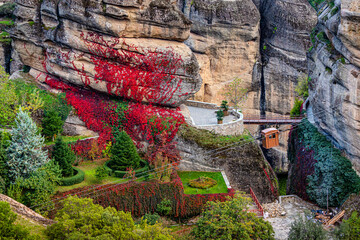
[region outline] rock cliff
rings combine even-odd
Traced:
[[[310,95],[307,107],[310,119],[338,148],[342,149],[345,155],[352,161],[353,165],[358,172],[360,171],[360,71],[360,64],[359,60],[360,54],[360,5],[359,1],[344,0],[329,4],[325,3],[319,7],[318,12],[319,23],[312,34],[314,45],[313,49],[309,52],[309,70],[311,79],[310,86]]]
[[[168,0],[143,1],[139,0],[46,0],[42,1],[34,0],[29,1],[17,0],[17,6],[14,14],[16,18],[16,28],[12,30],[13,44],[14,51],[23,64],[32,67],[31,73],[40,80],[49,75],[77,85],[89,87],[98,91],[105,92],[129,98],[140,98],[133,96],[140,91],[143,99],[135,99],[165,105],[176,106],[197,92],[201,85],[201,79],[198,72],[198,63],[192,51],[182,42],[189,37],[191,23],[177,8],[173,3]],[[131,79],[131,85],[127,89],[122,79]],[[104,68],[104,62],[108,67]]]

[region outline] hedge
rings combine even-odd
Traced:
[[[77,195],[80,197],[89,197],[93,199],[95,204],[99,204],[105,207],[111,206],[126,212],[131,212],[134,217],[140,217],[147,213],[155,213],[158,204],[165,198],[171,200],[172,209],[169,215],[176,218],[187,218],[199,215],[201,212],[207,201],[226,201],[228,196],[234,196],[235,191],[232,189],[228,189],[228,193],[212,194],[204,194],[190,195],[184,194],[183,186],[181,180],[175,171],[171,177],[171,182],[161,182],[157,180],[153,180],[145,182],[129,182],[121,184],[110,184],[98,186],[89,186],[82,188],[75,189],[65,192],[57,194],[54,198],[62,198],[68,195]],[[51,212],[50,216],[54,216],[55,212]]]
[[[107,171],[109,175],[114,176],[119,178],[123,178],[127,171],[113,170],[109,167],[109,165],[111,162],[111,160],[110,160],[106,162],[104,166]],[[135,170],[135,176],[137,176],[137,177],[142,175],[142,173],[148,170],[148,163],[143,160],[141,160],[140,165],[144,167]]]
[[[339,206],[352,193],[356,193],[360,191],[360,178],[353,169],[350,160],[344,157],[339,149],[334,148],[330,141],[322,134],[305,118],[300,125],[295,127],[290,133],[289,141],[288,158],[290,162],[289,177],[289,192],[295,194],[306,200],[313,201],[321,207],[327,207],[327,197],[330,206]]]
[[[83,181],[84,181],[85,175],[85,174],[82,170],[75,167],[73,167],[73,168],[76,173],[74,176],[68,177],[67,177],[60,179],[60,185],[63,186],[69,186],[80,183]]]

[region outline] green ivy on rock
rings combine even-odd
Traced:
[[[326,207],[327,203],[327,195],[329,199],[329,206],[339,206],[348,197],[350,193],[356,193],[360,191],[360,178],[353,169],[350,160],[341,155],[341,151],[333,147],[330,141],[323,135],[305,118],[301,123],[290,132],[289,143],[288,158],[290,162],[291,174],[289,177],[290,181],[290,192],[298,195],[304,199],[313,201],[321,207]]]

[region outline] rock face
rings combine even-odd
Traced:
[[[188,47],[182,42],[189,37],[191,22],[168,0],[143,1],[139,0],[108,0],[104,1],[96,0],[55,0],[33,1],[16,0],[17,6],[14,14],[17,16],[16,29],[12,31],[13,47],[17,52],[22,63],[40,72],[80,86],[85,86],[97,90],[133,99],[136,91],[142,91],[143,99],[135,99],[165,105],[176,106],[197,92],[201,85],[201,80],[198,70],[198,64],[194,55]],[[132,79],[131,85],[137,88],[125,89],[124,79]],[[155,90],[159,96],[156,101],[150,92]]]
[[[260,84],[258,79],[252,77],[254,67],[259,59],[259,44],[260,40],[259,36],[260,16],[259,11],[251,0],[235,1],[230,1],[222,0],[218,1],[208,0],[178,0],[179,7],[184,13],[193,23],[191,27],[190,36],[185,42],[195,54],[200,66],[200,73],[203,80],[203,84],[200,90],[195,96],[195,100],[215,103],[219,104],[224,98],[221,94],[223,87],[237,77],[242,78],[242,87],[249,90],[247,102],[244,104],[246,109],[253,111],[259,110],[260,96]]]
[[[309,103],[307,108],[312,121],[322,132],[328,136],[337,147],[344,150],[344,154],[351,160],[355,169],[360,173],[360,70],[359,66],[360,50],[359,40],[360,36],[359,28],[360,22],[360,3],[357,1],[344,0],[336,2],[335,6],[331,7],[326,4],[319,10],[319,23],[314,34],[314,40],[315,46],[309,55],[309,69],[311,78]]]
[[[291,1],[285,0],[263,0],[260,7],[260,12],[262,13],[261,28],[261,47],[262,69],[261,81],[263,86],[263,96],[261,110],[270,114],[274,113],[284,115],[289,115],[296,96],[294,90],[297,84],[297,78],[303,73],[307,73],[307,65],[306,52],[311,46],[309,34],[315,26],[317,22],[316,12],[310,5],[307,0],[295,0]]]

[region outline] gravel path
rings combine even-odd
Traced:
[[[215,111],[218,111],[214,109],[196,108],[198,107],[187,106],[190,112],[190,114],[192,118],[195,123],[195,125],[212,125],[217,124],[217,120]],[[224,117],[223,122],[224,123],[228,123],[238,119],[235,116],[230,114],[229,116]]]

